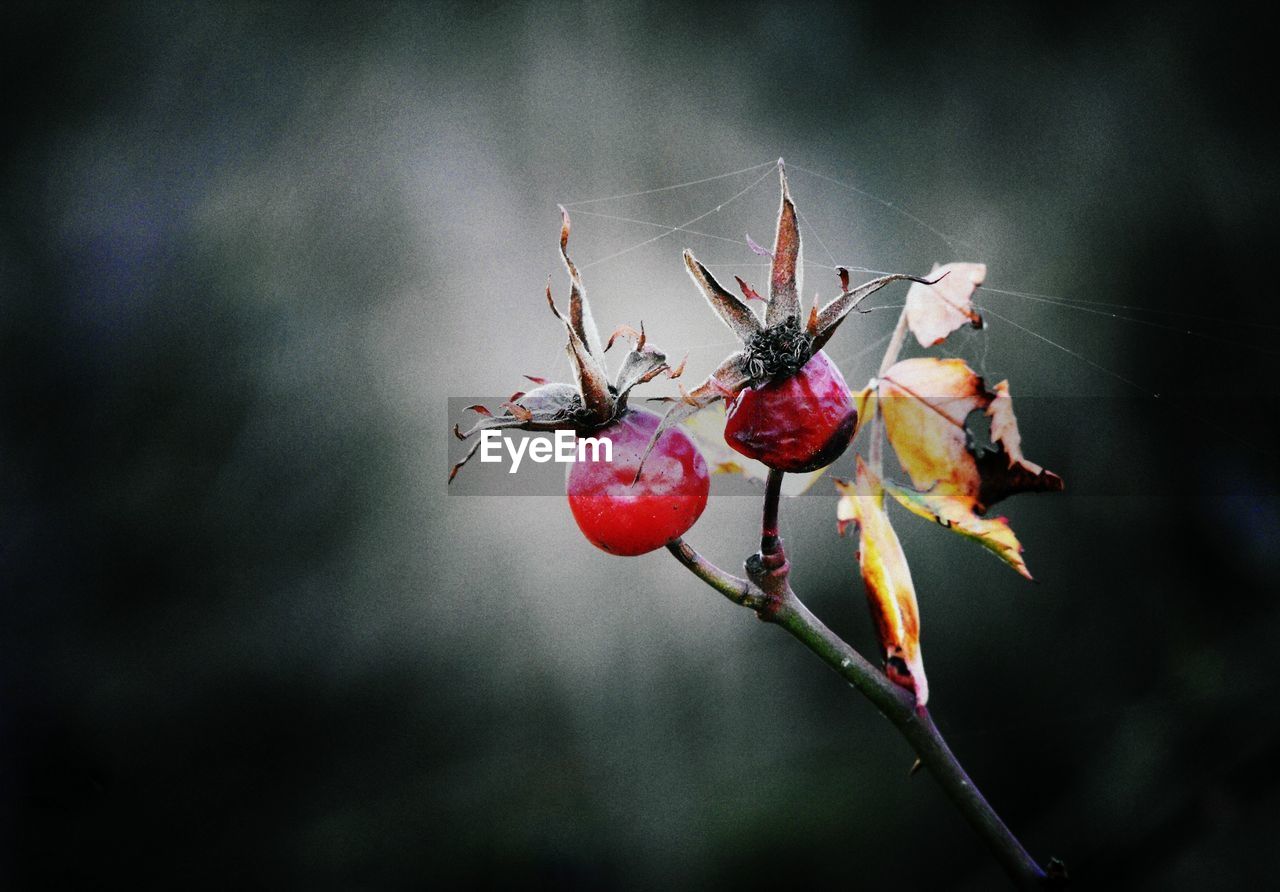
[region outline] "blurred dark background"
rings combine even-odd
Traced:
[[[624,562],[583,542],[561,498],[449,496],[446,398],[510,392],[523,372],[565,375],[561,340],[539,294],[548,273],[566,293],[555,250],[556,202],[631,192],[731,171],[780,156],[894,202],[974,250],[966,257],[882,203],[794,173],[799,207],[841,261],[919,272],[934,260],[985,260],[993,287],[1126,305],[1097,314],[991,292],[988,307],[1074,352],[1068,354],[990,315],[987,332],[960,332],[947,346],[1029,398],[1020,416],[1027,455],[1064,475],[1069,492],[1006,503],[1039,584],[1027,584],[979,549],[909,517],[898,522],[920,594],[934,715],[977,782],[1036,856],[1064,858],[1079,887],[1205,888],[1270,881],[1279,810],[1280,503],[1273,438],[1277,160],[1270,65],[1277,29],[1219,4],[1117,7],[945,5],[89,4],[5,5],[0,232],[0,886],[17,889],[97,886],[415,888],[434,881],[568,886],[761,885],[781,878],[867,888],[1000,887],[995,864],[927,776],[906,777],[913,755],[876,711],[792,640],[725,603],[660,553]],[[686,244],[729,271],[759,261],[742,246],[678,235],[584,271],[602,328],[644,318],[656,340],[704,376],[729,342],[679,268]],[[797,587],[814,609],[865,652],[874,648],[850,542],[836,538],[832,502],[810,497],[784,506]],[[731,568],[751,549],[755,500],[716,498],[689,539]],[[676,223],[716,206],[750,177],[593,207],[612,215]],[[850,321],[830,348],[852,384],[872,374],[893,311]],[[771,181],[694,228],[768,240],[777,196]],[[661,231],[578,215],[573,245],[583,266]],[[811,270],[807,290],[833,294],[834,277]]]

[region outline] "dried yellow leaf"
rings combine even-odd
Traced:
[[[858,557],[869,605],[883,654],[885,673],[895,683],[913,692],[919,706],[925,705],[929,696],[920,647],[920,622],[916,596],[908,564],[884,506],[884,491],[880,481],[858,456],[855,484],[838,482],[837,486],[842,494],[838,507],[838,517],[844,524],[855,523],[859,529],[860,541]]]

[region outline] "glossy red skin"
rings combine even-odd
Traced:
[[[568,467],[566,487],[572,514],[588,541],[610,554],[632,556],[654,551],[682,535],[695,523],[706,506],[710,482],[706,463],[689,437],[680,430],[670,430],[663,434],[645,461],[640,479],[632,484],[641,457],[661,418],[647,411],[631,409],[616,422],[587,436],[609,438],[613,444],[612,462],[589,460],[576,462]]]
[[[839,370],[824,352],[818,351],[795,375],[740,391],[728,408],[725,439],[733,449],[774,469],[789,472],[808,472],[827,466],[836,460],[846,449],[856,426],[857,415],[846,383]]]

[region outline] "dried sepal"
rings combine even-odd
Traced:
[[[653,347],[647,345],[642,349],[636,349],[628,352],[615,380],[615,399],[621,406],[629,393],[635,386],[649,381],[661,374],[670,372],[670,368],[667,364],[665,354]]]
[[[577,430],[585,423],[582,400],[576,388],[566,383],[550,383],[536,388],[502,404],[503,414],[494,414],[481,405],[465,407],[473,411],[480,409],[481,418],[470,429],[463,431],[455,424],[452,432],[460,440],[465,440],[482,431],[516,429],[534,431]],[[482,441],[476,441],[461,460],[451,467],[448,480],[451,484],[459,470],[474,456]]]
[[[649,343],[642,322],[639,331],[628,325],[619,326],[611,335],[605,349],[609,351],[618,338],[627,338],[633,341],[633,349],[627,353],[614,380],[613,388],[616,405],[615,410],[616,415],[625,405],[626,398],[631,389],[638,385],[650,381],[663,372],[675,377],[667,363],[665,354]]]
[[[929,277],[937,280],[932,284],[917,282],[908,291],[905,311],[908,327],[923,348],[940,344],[951,333],[966,324],[980,328],[982,324],[981,316],[972,308],[972,297],[975,291],[984,281],[987,269],[985,264],[957,262],[933,266]]]
[[[522,423],[530,430],[551,430],[579,426],[584,422],[583,404],[577,389],[566,383],[554,382],[534,389],[505,404],[507,414],[486,419],[480,422],[477,429],[514,419]]]
[[[810,337],[812,342],[816,342],[816,339],[819,329],[820,312],[816,294],[814,302],[811,306],[810,312],[805,327],[805,333]]]
[[[869,605],[884,659],[884,671],[891,681],[913,692],[918,706],[924,706],[928,699],[928,687],[920,647],[920,625],[918,605],[909,567],[884,505],[884,491],[879,480],[858,456],[855,484],[838,482],[837,487],[841,493],[837,517],[844,525],[857,524],[860,537],[858,557]]]
[[[772,252],[760,245],[747,233],[745,237],[749,250],[758,256],[767,257],[771,258],[774,256]]]
[[[768,301],[763,324],[746,303],[762,298],[743,278],[735,277],[745,301],[728,292],[688,250],[683,254],[687,270],[717,314],[737,336],[744,346],[742,365],[733,372],[745,371],[744,379],[730,382],[728,377],[716,374],[693,393],[707,393],[712,403],[717,397],[714,391],[718,387],[721,395],[732,394],[746,386],[782,381],[799,373],[827,342],[840,322],[865,296],[896,280],[926,281],[910,275],[887,275],[850,291],[848,269],[838,268],[842,293],[823,308],[816,299],[806,318],[802,316],[801,297],[803,263],[801,234],[783,163],[779,158],[780,205],[773,251],[766,251],[748,237],[748,245],[755,253],[771,257]],[[672,409],[674,424],[698,409],[698,399],[686,399]],[[731,366],[739,363],[739,353],[725,361]]]
[[[645,460],[662,434],[671,429],[696,413],[722,399],[730,398],[751,382],[747,353],[743,351],[737,351],[724,360],[703,382],[691,391],[679,387],[682,398],[672,404],[652,436],[641,458],[635,479],[639,478]]]
[[[480,419],[470,428],[464,431],[455,424],[454,431],[455,437],[460,440],[466,440],[480,431],[492,429],[496,430],[505,429],[524,428],[526,423],[507,410],[503,414]]]
[[[591,431],[613,422],[624,411],[628,394],[634,387],[670,370],[663,353],[647,342],[642,324],[639,332],[627,326],[620,327],[609,340],[609,347],[619,336],[632,337],[635,346],[624,359],[613,385],[609,383],[597,329],[592,319],[579,272],[568,255],[567,246],[570,230],[569,216],[561,207],[560,253],[571,280],[569,316],[562,314],[553,297],[549,278],[546,287],[546,300],[551,311],[564,326],[567,336],[566,348],[574,369],[575,385],[564,383],[548,383],[546,378],[529,375],[523,376],[538,386],[528,393],[517,391],[502,405],[503,413],[497,416],[479,404],[467,407],[483,417],[465,433],[455,424],[454,435],[463,440],[484,430],[519,429],[541,431],[560,430]],[[450,470],[450,482],[475,453],[478,443]]]
[[[897,363],[880,377],[878,395],[887,438],[917,491],[972,498],[977,512],[984,513],[991,505],[1012,494],[1028,491],[1060,491],[1063,487],[1061,478],[1024,459],[1006,381],[989,392],[980,377],[960,359],[914,358]],[[985,450],[976,444],[966,424],[971,413],[981,410],[991,417],[993,450]]]
[[[937,523],[951,531],[975,541],[992,552],[1026,579],[1033,579],[1023,557],[1023,547],[1004,517],[981,517],[975,511],[976,500],[960,496],[920,492],[885,480],[884,487],[901,505],[919,516]]]
[[[534,415],[534,420],[541,423],[565,422],[579,416],[583,408],[583,404],[579,394],[573,386],[566,383],[554,382],[536,388],[525,394],[518,402]]]
[[[555,304],[548,281],[546,292],[547,303],[554,314],[564,324],[568,335],[566,350],[572,363],[584,406],[592,419],[599,424],[605,423],[613,414],[612,396],[609,391],[607,379],[602,364],[589,350],[569,319],[565,318]]]
[[[702,292],[713,309],[738,338],[744,342],[761,330],[759,320],[742,301],[719,284],[703,264],[696,260],[692,252],[686,250],[683,255],[687,271]]]
[[[561,256],[571,281],[571,291],[569,309],[569,318],[571,326],[588,349],[598,359],[603,353],[597,328],[591,314],[584,287],[577,269],[569,257],[567,250],[567,245],[571,227],[569,215],[563,206],[559,206],[562,216],[562,225],[560,239]]]
[[[512,400],[504,403],[500,406],[504,408],[522,424],[527,424],[533,422],[534,417],[532,412]]]
[[[481,441],[476,441],[467,452],[462,459],[453,465],[450,469],[448,477],[448,483],[451,484],[462,467],[469,462],[482,444]]]
[[[930,284],[935,281],[905,274],[894,274],[878,277],[851,290],[847,288],[848,275],[846,270],[841,269],[842,292],[822,307],[818,314],[813,350],[821,349],[832,336],[842,321],[865,299],[887,285],[897,281],[910,281],[920,284]]]
[[[795,207],[790,195],[784,167],[780,159],[778,166],[781,190],[781,200],[771,267],[768,308],[766,314],[766,325],[771,327],[793,317],[799,319],[803,274],[801,238]]]
[[[636,349],[642,349],[645,344],[646,338],[643,327],[643,322],[639,331],[629,325],[624,324],[619,326],[610,334],[603,351],[608,352],[619,337],[626,337],[632,340]]]
[[[452,432],[460,440],[465,440],[482,431],[516,429],[533,431],[576,430],[583,426],[585,420],[582,401],[576,388],[566,383],[549,383],[517,396],[500,406],[504,411],[499,416],[480,406],[468,406],[470,410],[484,409],[478,422],[465,432],[455,425]],[[450,469],[449,480],[450,484],[461,468],[471,459],[482,441],[476,441],[461,460]]]
[[[738,284],[741,292],[746,300],[755,300],[765,302],[765,298],[760,295],[752,286],[739,276],[734,276],[735,280]]]

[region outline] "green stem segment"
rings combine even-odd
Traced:
[[[706,560],[679,538],[667,548],[690,571],[734,603],[754,610],[761,619],[775,624],[789,632],[874,703],[898,729],[971,826],[978,832],[1014,883],[1023,889],[1045,889],[1057,885],[1029,854],[976,787],[946,743],[925,708],[916,706],[913,697],[886,677],[853,648],[832,632],[802,603],[788,585],[785,559],[780,567],[755,555],[747,564],[749,580],[732,575]],[[770,515],[766,506],[766,527]]]

